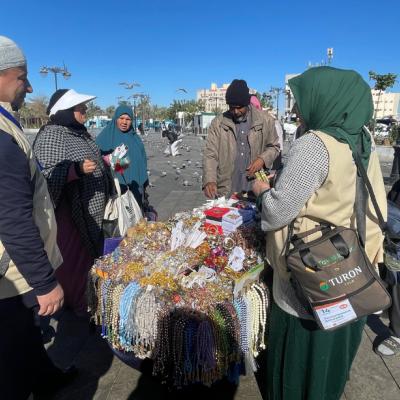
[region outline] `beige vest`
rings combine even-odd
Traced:
[[[55,270],[62,262],[62,258],[56,242],[57,236],[57,227],[52,203],[48,191],[46,182],[38,167],[30,145],[23,132],[16,125],[0,114],[0,129],[10,134],[16,141],[20,147],[25,153],[29,162],[31,175],[31,179],[35,181],[35,187],[33,199],[33,217],[35,222],[39,229],[41,237],[44,243],[44,247],[50,262]],[[20,273],[12,260],[4,277],[0,279],[0,299],[16,296],[27,292],[32,289]],[[0,103],[6,110],[11,111],[11,106],[7,103]],[[0,259],[4,251],[4,247],[0,240]]]
[[[349,146],[324,133],[314,132],[324,143],[329,155],[329,171],[324,183],[311,197],[300,212],[294,223],[294,233],[300,233],[312,229],[322,221],[326,221],[335,226],[356,227],[354,210],[355,194],[356,168]],[[275,301],[285,311],[293,315],[306,318],[307,314],[296,299],[293,289],[289,281],[291,274],[287,271],[284,253],[287,236],[287,227],[267,233],[267,259],[274,270],[273,293]],[[366,236],[366,252],[371,262],[375,264],[383,261],[383,236],[379,227],[375,211],[369,199],[367,207]],[[376,197],[383,216],[386,220],[387,214],[387,208],[386,195],[378,157],[373,143],[367,174],[371,182]]]

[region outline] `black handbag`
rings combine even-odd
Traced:
[[[367,256],[364,249],[364,235],[361,231],[362,225],[360,215],[360,205],[356,203],[357,224],[358,230],[345,227],[339,227],[322,224],[311,230],[293,236],[294,221],[290,224],[286,252],[286,258],[288,269],[291,273],[291,282],[299,300],[309,312],[322,330],[333,330],[348,324],[362,317],[387,308],[391,306],[391,298],[384,285]],[[367,175],[359,157],[355,155],[356,164],[361,178],[367,189],[376,212],[381,230],[386,234],[386,226]],[[317,238],[306,243],[305,239],[309,236],[318,232],[322,235]],[[365,224],[365,210],[361,210]]]

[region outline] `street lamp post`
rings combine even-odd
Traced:
[[[332,61],[333,57],[333,48],[327,48],[328,66],[329,65],[330,65]]]
[[[134,88],[135,87],[139,87],[142,85],[138,82],[134,82],[136,81],[131,82],[127,82],[123,81],[125,82],[119,82],[119,85],[126,87],[124,88],[130,90]],[[136,133],[137,125],[136,105],[136,100],[139,95],[138,93],[131,95],[128,98],[128,99],[133,98],[134,102],[134,110],[133,108],[134,114],[134,128]]]
[[[183,113],[178,115],[182,115],[182,118],[178,117],[177,119],[178,119],[181,131],[183,132],[185,127],[185,112],[181,107],[180,111]],[[186,89],[184,88],[179,88],[175,91],[178,92],[180,92],[186,94],[188,93]],[[182,104],[185,104],[186,100],[184,98],[182,101]]]
[[[283,88],[275,87],[271,87],[271,93],[274,93],[276,97],[276,102],[277,116],[278,121],[279,119],[279,96],[284,90]]]
[[[63,79],[68,79],[71,77],[71,73],[68,71],[66,66],[64,64],[64,67],[56,67],[58,66],[52,67],[42,66],[39,72],[43,77],[47,76],[48,72],[50,72],[54,74],[55,84],[55,88],[56,92],[58,90],[58,86],[57,75],[60,74],[65,78]]]
[[[285,107],[285,120],[288,120],[291,113],[292,107],[292,94],[290,89],[285,89],[286,106]]]
[[[137,129],[137,121],[136,106],[136,102],[137,96],[133,96],[134,104],[134,129],[135,133]]]
[[[136,93],[132,95],[127,98],[133,98],[134,102],[134,125],[135,131],[136,133],[137,125],[137,117],[136,106],[136,102],[137,98],[141,98],[141,99],[143,103],[143,99],[147,96],[145,94],[141,93]],[[144,130],[144,108],[142,103],[142,124]]]

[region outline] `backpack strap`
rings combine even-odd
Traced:
[[[3,278],[7,271],[9,267],[9,262],[10,264],[11,259],[9,255],[5,249],[4,249],[3,253],[0,259],[0,279]]]
[[[383,233],[386,233],[387,229],[386,224],[384,220],[380,209],[378,204],[371,184],[364,167],[362,164],[360,157],[358,153],[352,153],[359,173],[368,191],[370,198],[375,210],[378,219],[378,223],[380,228]]]
[[[350,250],[348,246],[343,238],[340,233],[338,233],[330,238],[330,240],[333,245],[338,252],[343,258],[347,258],[350,254]]]
[[[308,268],[314,270],[312,271],[317,271],[321,268],[318,267],[318,264],[314,257],[310,251],[309,248],[305,248],[300,250],[299,249],[299,254],[304,265],[305,266]]]

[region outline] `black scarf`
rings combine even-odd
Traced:
[[[49,120],[48,125],[60,125],[66,127],[79,134],[88,134],[86,127],[75,119],[73,108],[69,108],[71,109],[57,111],[56,114],[52,115]]]

